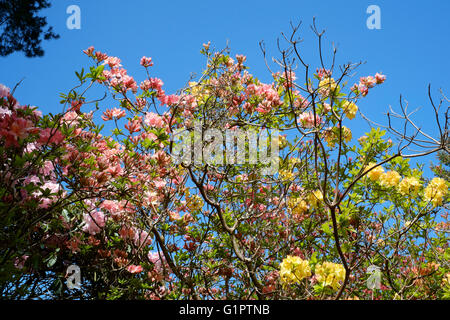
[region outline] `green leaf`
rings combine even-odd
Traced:
[[[51,267],[56,263],[57,259],[57,258],[56,254],[52,254],[47,260],[47,267]]]

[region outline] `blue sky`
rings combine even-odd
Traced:
[[[383,121],[383,114],[391,104],[396,109],[400,93],[408,100],[412,109],[421,106],[422,110],[417,116],[417,122],[431,133],[435,133],[430,105],[427,99],[427,84],[431,83],[435,97],[439,97],[438,87],[447,93],[450,87],[448,54],[450,47],[449,35],[450,27],[450,1],[384,1],[380,0],[308,1],[181,1],[57,0],[51,0],[52,7],[43,12],[61,38],[43,43],[45,57],[29,59],[19,52],[0,59],[0,82],[11,87],[24,78],[15,95],[22,104],[37,105],[44,113],[61,111],[59,93],[66,92],[75,85],[74,71],[90,67],[90,61],[81,51],[91,45],[97,49],[122,59],[122,64],[137,81],[144,80],[144,70],[139,65],[139,59],[144,55],[152,57],[155,63],[152,73],[164,81],[166,92],[172,93],[184,85],[192,72],[201,73],[205,59],[199,54],[202,44],[210,41],[217,48],[223,48],[228,41],[233,53],[245,53],[250,71],[262,80],[270,81],[270,75],[265,66],[258,42],[265,41],[269,57],[278,55],[276,41],[281,32],[289,32],[289,22],[303,21],[301,35],[304,39],[302,46],[306,59],[314,64],[317,60],[317,44],[309,27],[315,15],[319,27],[327,30],[324,42],[327,49],[333,41],[338,47],[338,63],[367,61],[360,67],[356,78],[381,72],[388,76],[385,85],[373,90],[359,105],[362,111],[379,121]],[[74,3],[81,8],[81,30],[69,30],[66,26],[67,15],[66,8]],[[365,24],[369,15],[365,12],[369,5],[378,5],[381,10],[381,30],[369,30]],[[364,122],[354,122],[362,131],[366,128]]]

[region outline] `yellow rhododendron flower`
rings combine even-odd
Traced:
[[[367,173],[368,178],[373,181],[377,181],[384,172],[384,170],[382,166],[379,166]],[[365,171],[366,172],[372,168],[376,166],[376,163],[370,162],[372,163],[369,163]]]
[[[279,148],[282,149],[287,146],[287,140],[285,136],[283,135],[279,135],[278,138],[274,137],[275,142],[278,142]]]
[[[333,148],[335,146],[336,140],[335,142],[335,137],[332,131],[333,130],[327,129],[329,130],[324,131],[324,138],[327,143],[329,147]]]
[[[399,173],[395,171],[389,171],[380,175],[380,182],[382,186],[387,187],[392,187],[398,185],[399,181],[400,181],[401,177]]]
[[[301,259],[300,257],[288,255],[280,264],[280,277],[282,282],[286,284],[297,283],[303,279],[311,276],[311,270],[309,265],[309,261]]]
[[[342,130],[343,140],[348,143],[349,142],[351,141],[352,137],[352,133],[350,129],[344,126],[343,125]]]
[[[346,101],[343,106],[344,112],[346,115],[350,120],[354,119],[358,110],[358,108],[355,103]]]
[[[288,170],[280,170],[279,174],[280,178],[284,181],[288,180],[292,180],[294,177],[294,173],[292,171]]]
[[[319,93],[323,96],[325,97],[330,95],[330,94],[336,90],[337,86],[337,85],[334,79],[329,77],[325,77],[327,78],[323,78],[319,83]]]
[[[450,285],[450,273],[448,273],[445,275],[444,276],[442,280],[443,285]]]
[[[289,166],[293,166],[301,162],[301,160],[299,158],[293,157],[289,159],[288,160],[288,164]]]
[[[417,193],[421,185],[421,183],[418,178],[412,177],[407,177],[402,180],[398,186],[399,193],[405,196],[418,194]]]
[[[321,191],[319,190],[317,190],[315,191],[309,195],[308,199],[311,207],[316,208],[322,201],[323,203],[323,195]]]
[[[288,207],[293,211],[291,212],[295,215],[301,215],[305,213],[308,209],[308,207],[307,202],[300,198],[290,198],[288,201]]]
[[[340,281],[344,281],[345,277],[345,269],[343,265],[330,262],[324,262],[324,263],[316,265],[315,272],[317,281],[325,286],[331,286],[335,291],[340,285]]]
[[[189,191],[186,191],[185,195],[186,199],[186,205],[191,212],[193,211],[200,210],[203,206],[204,204],[202,198],[198,195],[190,195]]]
[[[333,128],[330,128],[325,131],[324,132],[324,138],[327,143],[329,147],[333,148],[338,141],[339,143],[340,129],[337,127]],[[351,141],[352,137],[352,133],[350,129],[345,126],[342,126],[342,141],[347,142],[347,143]]]
[[[431,201],[434,207],[441,205],[445,196],[446,196],[448,191],[448,187],[445,180],[441,178],[435,177],[437,178],[433,178],[426,188],[425,187],[424,197],[426,201]]]
[[[191,94],[196,97],[197,97],[198,101],[203,101],[207,100],[208,97],[210,92],[203,84],[200,84],[196,82],[189,82],[189,86],[191,91]]]

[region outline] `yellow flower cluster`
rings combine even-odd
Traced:
[[[401,177],[399,173],[395,171],[389,171],[380,175],[380,182],[382,186],[387,187],[392,187],[398,185],[398,184],[400,181]]]
[[[279,141],[274,141],[278,143],[280,149],[282,149],[287,146],[287,140],[285,136],[281,135],[279,135],[277,139],[275,136],[274,140],[275,139]]]
[[[401,175],[397,172],[392,170],[385,172],[381,165],[376,167],[376,163],[370,162],[365,170],[365,172],[369,171],[366,176],[372,181],[379,181],[383,187],[390,187],[397,186],[401,179]],[[411,187],[407,183],[412,182],[413,184],[413,180],[407,180],[403,183],[402,188]],[[370,171],[368,170],[373,169]]]
[[[378,181],[384,187],[392,187],[397,186],[398,192],[404,196],[415,196],[417,195],[422,184],[418,178],[414,177],[406,177],[401,180],[401,176],[398,172],[391,170],[384,173],[384,169],[380,166],[379,166],[367,173],[368,178],[373,181]],[[448,192],[448,187],[447,183],[444,179],[436,177],[432,179],[424,191],[424,200],[433,203],[431,204],[435,207],[442,205],[444,198]],[[375,166],[375,163],[370,162],[364,171],[366,172]]]
[[[417,194],[421,185],[421,183],[418,178],[412,177],[405,177],[400,183],[398,186],[399,193],[405,196]]]
[[[448,273],[445,275],[444,276],[442,280],[442,284],[445,286],[450,285],[450,273]]]
[[[334,79],[329,77],[325,77],[327,78],[323,78],[319,83],[319,93],[323,96],[325,97],[331,95],[331,93],[335,91],[337,87],[337,85]]]
[[[301,160],[300,159],[296,157],[291,157],[293,158],[288,159],[288,164],[291,166],[293,166],[301,162]]]
[[[324,263],[316,265],[315,272],[317,281],[325,286],[331,286],[335,291],[340,285],[340,281],[344,281],[345,277],[345,271],[344,267],[340,264],[336,264],[331,262],[324,262]]]
[[[301,215],[305,213],[308,209],[308,207],[307,202],[300,198],[290,198],[288,201],[288,206],[291,210],[294,215]]]
[[[352,133],[350,129],[344,126],[342,128],[343,140],[348,143],[349,142],[351,141],[352,137]]]
[[[283,169],[284,170],[280,170],[279,173],[280,178],[284,181],[292,180],[294,178],[294,174],[291,170],[287,170]]]
[[[209,96],[210,92],[210,90],[206,88],[205,87],[203,84],[200,84],[196,82],[189,82],[189,84],[190,90],[192,95],[196,97],[199,102],[203,102],[207,100]]]
[[[190,195],[189,191],[186,191],[185,195],[186,199],[186,205],[192,213],[192,211],[195,211],[200,210],[203,206],[204,204],[202,198],[198,195]]]
[[[324,138],[327,143],[329,147],[334,148],[335,144],[339,142],[339,132],[340,132],[339,128],[335,127],[335,128],[327,130],[325,134]],[[342,140],[347,143],[351,141],[352,137],[352,133],[350,129],[345,126],[342,126]]]
[[[448,187],[446,182],[443,178],[434,177],[425,189],[424,196],[424,197],[426,201],[430,201],[433,205],[435,207],[441,205],[445,196],[446,196],[448,191]]]
[[[358,108],[355,103],[346,101],[343,108],[346,115],[350,120],[354,119],[358,110]]]
[[[384,170],[380,165],[369,172],[367,174],[368,178],[373,181],[377,181],[384,172]],[[376,163],[370,162],[372,163],[369,163],[365,171],[366,172],[372,168],[375,167]]]
[[[310,265],[308,260],[304,260],[299,257],[289,255],[280,263],[280,279],[283,284],[291,284],[298,283],[303,279],[312,276]],[[315,270],[316,280],[324,286],[330,286],[335,290],[340,287],[340,282],[345,280],[345,270],[343,265],[330,262],[325,262],[316,265]]]
[[[300,257],[288,255],[282,262],[280,265],[280,277],[282,282],[287,284],[298,283],[303,279],[311,276],[311,270],[309,265],[309,261],[301,259]]]
[[[317,190],[312,193],[309,194],[308,199],[309,202],[311,207],[314,208],[318,207],[321,202],[323,202],[323,195],[321,191],[319,190]]]

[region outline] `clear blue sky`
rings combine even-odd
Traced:
[[[427,97],[427,85],[431,82],[437,98],[439,88],[443,88],[446,93],[450,91],[449,63],[450,0],[411,1],[354,0],[290,1],[188,1],[50,0],[52,7],[43,12],[61,38],[43,43],[45,57],[29,59],[20,52],[0,59],[0,82],[11,87],[24,78],[23,82],[15,93],[21,103],[38,106],[44,113],[60,111],[59,92],[67,92],[75,83],[74,71],[90,65],[89,59],[81,52],[92,44],[97,49],[122,59],[122,63],[138,82],[144,78],[144,71],[139,65],[139,59],[144,55],[152,57],[155,63],[153,73],[164,81],[166,92],[171,93],[185,84],[191,72],[200,73],[205,62],[199,52],[202,44],[209,41],[217,48],[222,48],[228,40],[233,52],[245,54],[252,73],[262,80],[271,80],[258,45],[259,40],[265,40],[269,56],[277,56],[276,40],[282,31],[289,32],[289,21],[303,21],[302,35],[304,39],[303,48],[307,60],[316,61],[316,42],[309,28],[313,17],[317,17],[318,26],[327,30],[325,44],[335,43],[338,47],[338,63],[362,60],[368,62],[359,69],[358,77],[382,72],[387,75],[386,84],[372,91],[359,105],[364,112],[381,121],[382,115],[390,105],[397,108],[400,92],[410,102],[411,108],[422,106],[423,110],[418,116],[418,122],[425,127],[432,128],[433,119]],[[81,30],[66,29],[66,8],[74,3],[81,8]],[[372,4],[381,7],[381,30],[370,30],[366,27],[367,7]]]

